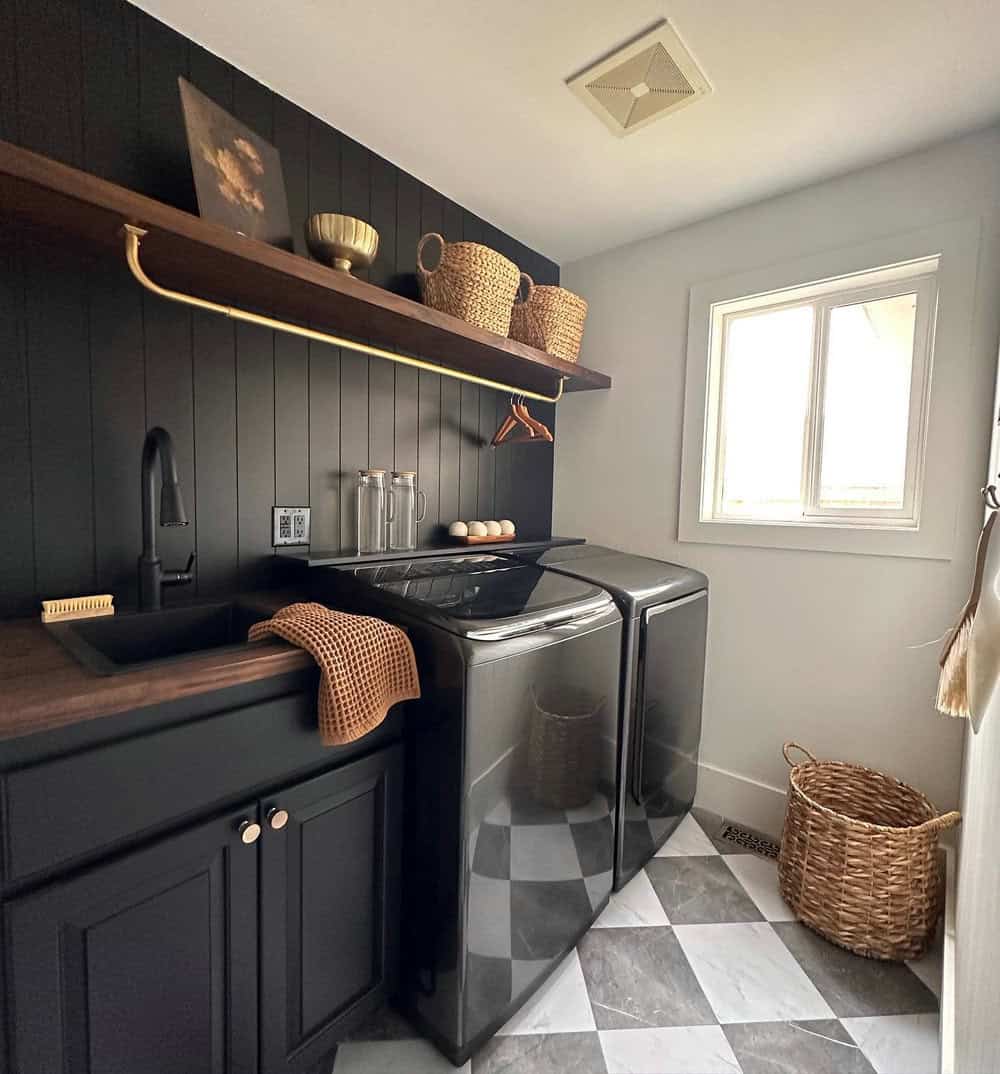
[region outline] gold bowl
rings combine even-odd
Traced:
[[[379,237],[377,232],[371,225],[357,218],[337,213],[318,213],[310,216],[306,226],[307,245],[314,257],[330,265],[337,270],[349,273],[352,267],[365,269],[370,266],[374,260],[378,249]]]

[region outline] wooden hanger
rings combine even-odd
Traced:
[[[552,442],[553,436],[546,426],[532,418],[521,397],[516,403],[513,395],[510,400],[510,413],[505,416],[504,420],[491,441],[491,447],[495,448],[501,444],[535,442]]]

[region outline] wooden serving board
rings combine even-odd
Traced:
[[[506,535],[501,534],[494,536],[475,536],[453,537],[451,538],[459,544],[468,545],[473,545],[497,543],[508,543],[516,540],[516,534]]]

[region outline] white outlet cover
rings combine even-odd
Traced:
[[[310,541],[310,507],[296,507],[274,506],[273,511],[273,542],[274,547],[293,545],[308,545]]]

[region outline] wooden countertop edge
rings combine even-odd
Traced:
[[[307,652],[282,643],[263,643],[258,652],[231,653],[224,657],[201,656],[150,671],[141,671],[114,676],[100,676],[75,668],[49,675],[41,686],[23,679],[23,688],[6,691],[5,712],[0,713],[0,741],[55,729],[88,720],[121,713],[309,668],[315,664]]]
[[[78,663],[46,630],[37,618],[0,621],[0,742],[172,701],[314,667],[310,654],[278,639],[226,651],[208,651],[162,665],[109,676],[98,675]],[[289,600],[271,595],[262,609],[262,616]]]

